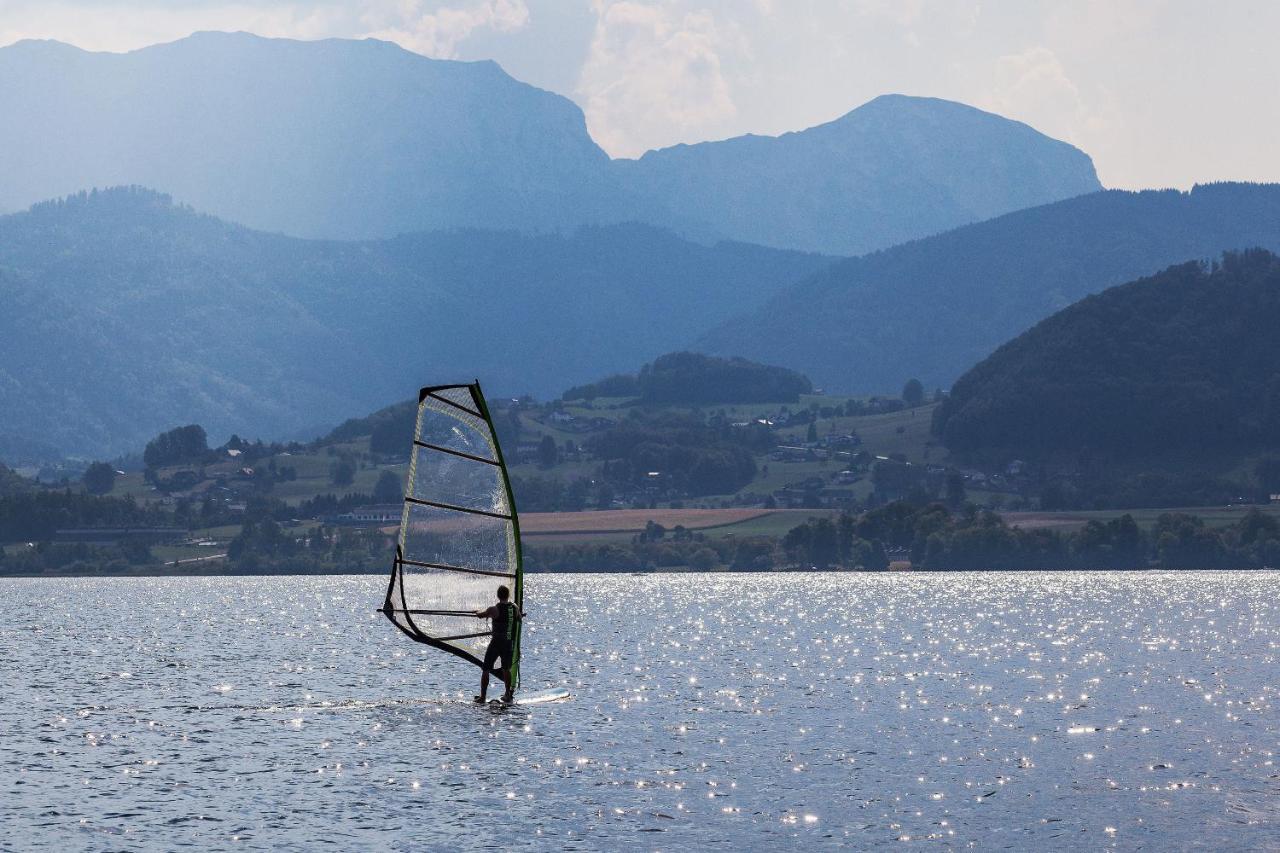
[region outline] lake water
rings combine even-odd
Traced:
[[[377,613],[384,581],[373,577],[0,580],[0,780],[0,849],[221,849],[747,849],[891,846],[902,841],[983,849],[1151,848],[1280,849],[1279,575],[1272,573],[962,574],[930,575],[542,575],[528,577],[524,687],[569,686],[571,700],[498,712],[469,705],[476,674],[470,666],[408,641]]]

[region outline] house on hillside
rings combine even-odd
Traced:
[[[803,446],[791,446],[781,445],[774,448],[770,455],[771,461],[788,462],[797,462],[827,460],[830,455],[825,449]]]
[[[360,527],[399,524],[402,516],[403,504],[381,504],[356,507],[347,512],[326,518],[326,522],[334,525]]]
[[[856,498],[852,489],[828,487],[822,489],[817,493],[824,506],[831,507],[840,507],[844,508],[851,507],[856,503]]]

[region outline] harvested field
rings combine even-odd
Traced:
[[[1266,514],[1280,517],[1280,504],[1254,506],[1196,507],[1173,509],[1135,509],[1129,510],[1006,512],[1002,515],[1007,524],[1028,529],[1054,529],[1065,532],[1081,529],[1091,520],[1106,522],[1127,514],[1131,516],[1140,528],[1149,529],[1154,525],[1159,516],[1165,513],[1184,513],[1199,517],[1207,527],[1212,528],[1236,524],[1250,512],[1255,510]]]
[[[689,529],[704,529],[735,524],[768,515],[775,511],[758,508],[738,508],[734,509],[653,509],[609,510],[586,512],[520,513],[521,536],[580,534],[633,533],[643,530],[649,520],[670,529],[680,524]]]

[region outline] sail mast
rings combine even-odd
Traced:
[[[479,404],[481,412],[493,431],[493,444],[501,471],[510,513],[512,541],[515,565],[515,578],[513,586],[512,595],[518,613],[523,614],[523,557],[518,514],[509,476],[496,430],[478,379],[473,384],[476,399]],[[516,689],[519,683],[520,645],[522,633],[520,620],[518,621],[513,640],[513,651],[511,667],[511,689]]]

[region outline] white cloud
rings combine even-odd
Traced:
[[[998,57],[994,64],[994,78],[986,96],[976,100],[977,105],[1002,115],[1024,121],[1049,135],[1076,143],[1101,121],[1101,117],[1091,112],[1090,101],[1071,78],[1058,56],[1046,46],[1038,45],[1019,52]]]
[[[478,30],[486,29],[501,32],[514,32],[529,23],[529,10],[523,0],[483,0],[464,5],[440,8],[425,12],[422,0],[404,0],[394,4],[378,4],[378,8],[364,15],[363,19],[370,28],[366,35],[395,42],[413,51],[438,58],[456,58],[458,45]]]
[[[699,138],[734,116],[737,111],[722,67],[720,51],[725,44],[710,11],[680,11],[669,3],[646,3],[633,0],[595,0],[597,23],[577,89],[592,135],[601,146],[616,156],[634,156],[674,138]]]
[[[991,101],[1008,110],[1018,109],[1022,110],[1035,105],[1044,105],[1056,113],[1075,114],[1083,107],[1078,87],[1070,80],[1060,60],[1053,51],[1043,46],[1036,46],[1016,54],[1005,55],[998,58],[995,63],[996,81],[991,96]]]

